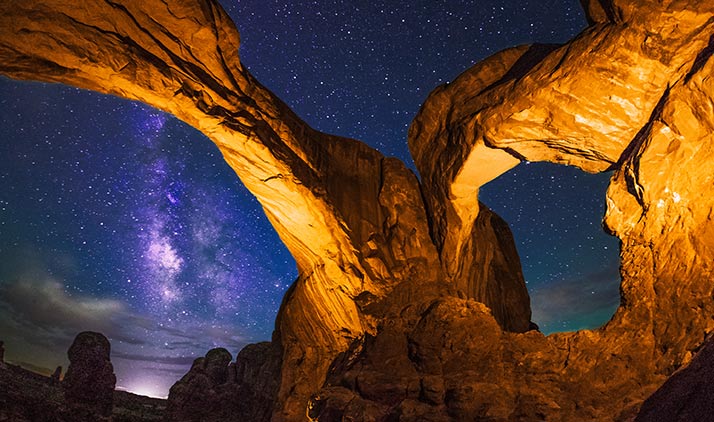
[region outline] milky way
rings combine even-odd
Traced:
[[[166,395],[170,385],[185,372],[193,359],[215,346],[227,347],[234,355],[245,343],[269,339],[280,300],[296,276],[295,263],[269,225],[258,203],[242,186],[215,147],[198,132],[170,116],[143,105],[66,87],[0,79],[0,339],[5,340],[8,359],[50,367],[65,363],[64,353],[76,332],[89,329],[103,331],[112,340],[112,356],[120,387],[153,395]],[[558,0],[544,8],[541,1],[421,2],[280,2],[260,0],[228,1],[222,1],[241,31],[243,64],[309,123],[320,130],[360,139],[388,155],[397,156],[413,168],[406,146],[406,129],[429,91],[493,52],[524,42],[564,42],[586,26],[578,1]],[[525,163],[483,188],[481,199],[511,223],[533,299],[534,319],[547,331],[593,327],[608,319],[617,304],[617,243],[600,229],[608,175],[587,175],[572,168]]]

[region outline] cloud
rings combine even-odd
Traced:
[[[18,280],[14,282],[0,284],[0,311],[4,320],[30,337],[34,334],[59,340],[55,344],[64,344],[66,339],[72,339],[79,332],[89,330],[101,332],[116,342],[132,345],[146,346],[150,344],[160,344],[161,348],[171,350],[209,349],[217,343],[230,347],[238,347],[246,342],[236,332],[236,327],[200,321],[176,322],[168,324],[149,315],[135,313],[126,303],[113,299],[68,294],[60,283],[50,278],[45,278],[40,280]],[[49,344],[45,341],[40,341],[45,345]]]
[[[37,281],[24,279],[0,285],[0,310],[5,325],[21,332],[30,342],[46,347],[62,347],[80,331],[91,330],[106,332],[121,332],[115,318],[126,311],[125,305],[119,301],[108,299],[98,299],[82,296],[74,297],[69,295],[60,283],[48,278]]]
[[[121,352],[122,351],[112,353],[112,358],[117,358],[127,360],[172,365],[190,366],[197,357],[198,356],[177,356],[173,357],[169,356],[151,356]]]
[[[65,367],[68,363],[65,357],[66,351],[78,332],[89,330],[98,331],[109,337],[112,347],[112,359],[118,379],[125,386],[139,385],[141,380],[152,379],[162,387],[155,391],[162,394],[183,374],[187,372],[195,358],[203,355],[213,347],[226,347],[234,356],[246,342],[238,333],[234,326],[199,320],[165,321],[156,316],[137,312],[121,300],[83,295],[69,294],[62,285],[51,277],[33,273],[32,277],[19,277],[10,282],[0,282],[0,340],[5,340],[8,360],[25,361],[42,367],[53,368],[60,364]]]
[[[570,331],[580,329],[595,328],[603,324],[612,316],[620,301],[619,286],[620,277],[617,266],[613,266],[594,273],[587,274],[578,278],[558,280],[531,292],[532,320],[538,324],[543,332]]]
[[[99,323],[105,318],[123,310],[125,306],[120,302],[115,300],[97,299],[86,297],[73,297],[68,294],[60,283],[52,280],[46,280],[39,282],[34,282],[22,280],[0,286],[0,294],[2,298],[2,302],[9,306],[11,310],[27,319],[35,325],[45,328],[55,325],[58,319],[63,321],[63,325],[83,325]]]

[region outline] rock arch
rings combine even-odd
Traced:
[[[583,1],[592,25],[565,46],[519,46],[490,57],[429,97],[410,129],[409,144],[422,177],[421,185],[399,160],[387,158],[362,143],[314,131],[242,67],[238,57],[239,34],[216,0],[70,2],[47,0],[35,2],[6,2],[0,6],[0,73],[14,78],[59,82],[142,101],[176,116],[207,134],[258,201],[299,265],[299,278],[283,299],[272,347],[279,348],[282,364],[272,420],[300,420],[312,394],[310,415],[325,419],[339,414],[354,413],[472,416],[483,410],[463,406],[475,398],[498,415],[554,414],[563,419],[613,417],[631,409],[672,370],[684,364],[713,328],[712,272],[714,227],[712,121],[714,5],[692,1]],[[478,187],[524,159],[570,164],[592,172],[615,169],[608,195],[607,228],[622,240],[622,306],[603,329],[545,337],[529,329],[530,308],[523,280],[514,269],[520,265],[507,228],[478,201]],[[354,384],[371,373],[373,391],[396,382],[406,394],[389,403]],[[391,382],[374,357],[381,353],[406,362],[403,377]],[[466,327],[462,354],[450,356],[440,338]],[[476,375],[494,382],[476,385],[470,393],[447,387],[459,377]],[[489,367],[472,359],[462,363],[460,356],[488,358]],[[488,390],[496,380],[505,386],[502,394]],[[438,356],[438,366],[430,365],[425,358]],[[474,346],[476,332],[485,343]]]
[[[602,222],[605,212],[605,193],[613,173],[609,171],[595,174],[586,173],[576,167],[550,163],[526,161],[479,188],[479,197],[508,222],[516,242],[531,302],[532,320],[544,334],[599,328],[611,319],[620,302],[619,240],[604,230]]]

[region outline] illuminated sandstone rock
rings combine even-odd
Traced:
[[[398,329],[409,338],[437,339],[450,333],[452,343],[426,347],[430,353],[416,361],[430,364],[402,385],[420,384],[420,391],[406,390],[396,403],[362,391],[361,383],[350,384],[349,374],[358,371],[363,378],[373,379],[386,374],[388,370],[369,360],[370,348],[351,358],[351,363],[329,375],[330,384],[313,398],[313,415],[351,415],[354,409],[331,398],[346,396],[345,392],[330,393],[330,389],[349,389],[365,407],[378,406],[388,416],[411,420],[452,417],[459,421],[486,418],[526,420],[627,420],[635,415],[640,402],[664,377],[687,361],[714,326],[712,260],[714,256],[713,225],[714,161],[712,92],[714,87],[710,77],[714,68],[714,5],[691,2],[639,3],[613,20],[589,28],[572,43],[559,48],[545,46],[523,47],[499,53],[464,73],[456,81],[433,92],[411,128],[410,145],[423,178],[442,260],[452,264],[449,273],[458,278],[463,246],[469,239],[479,187],[521,159],[550,161],[576,165],[588,171],[616,170],[607,194],[606,228],[622,240],[622,304],[613,318],[603,329],[543,337],[536,333],[517,335],[476,328],[452,327],[470,307],[454,303],[437,319],[442,325],[425,323],[428,313],[412,329],[408,324]],[[444,352],[454,348],[470,357],[495,349],[486,366]],[[457,336],[464,331],[486,333],[471,339]],[[405,354],[425,347],[410,343]]]
[[[478,188],[522,161],[546,161],[577,166],[590,173],[616,168],[623,153],[636,135],[650,120],[652,112],[670,84],[684,77],[695,59],[707,46],[711,32],[711,16],[714,6],[708,2],[665,2],[661,5],[646,1],[636,8],[628,3],[627,11],[618,12],[624,18],[591,26],[565,46],[539,45],[517,47],[497,53],[466,71],[452,82],[436,89],[428,98],[410,128],[409,145],[423,180],[426,200],[434,220],[435,241],[442,247],[441,254],[450,275],[459,278],[463,244],[470,238],[471,225],[477,212]]]
[[[373,332],[386,309],[380,303],[399,282],[422,283],[444,278],[432,240],[417,178],[399,161],[384,156],[360,142],[315,132],[243,69],[238,58],[239,35],[225,13],[215,3],[199,1],[159,2],[92,3],[78,7],[60,0],[20,5],[4,5],[0,19],[4,36],[0,41],[1,71],[11,77],[62,82],[143,101],[173,114],[204,132],[221,149],[227,162],[261,203],[266,214],[297,261],[300,276],[285,299],[277,323],[284,353],[279,400],[285,404],[287,419],[303,413],[307,397],[319,387],[333,358],[366,332]],[[504,307],[497,315],[507,329],[524,330],[529,326],[530,307],[522,276],[517,272],[514,289],[506,289],[505,296],[521,298],[512,315]],[[498,265],[503,269],[519,261],[513,254]],[[481,250],[498,249],[500,244],[483,244]],[[484,291],[471,283],[469,291]],[[510,234],[504,234],[503,242],[511,241]],[[490,255],[504,257],[499,251]]]
[[[227,162],[256,197],[298,264],[299,278],[287,293],[277,319],[274,346],[280,352],[269,360],[245,359],[244,372],[251,375],[245,389],[260,398],[250,415],[271,414],[274,421],[303,420],[309,402],[311,416],[325,421],[341,417],[406,420],[484,418],[534,420],[611,420],[633,416],[642,400],[676,368],[683,366],[713,326],[712,265],[714,261],[712,111],[714,3],[694,1],[584,1],[592,25],[565,46],[523,46],[497,53],[431,94],[410,129],[409,144],[422,177],[422,184],[400,161],[385,157],[360,142],[320,133],[310,128],[242,67],[238,58],[239,36],[232,22],[213,0],[79,2],[47,0],[0,3],[0,72],[14,78],[59,82],[139,100],[171,113],[202,131],[220,148]],[[622,304],[613,318],[603,329],[545,336],[529,329],[530,307],[512,238],[503,221],[478,202],[478,188],[524,160],[570,164],[591,172],[615,170],[607,196],[606,228],[622,240]],[[275,369],[279,365],[280,377],[275,400],[266,400],[272,388],[250,387],[258,367]]]

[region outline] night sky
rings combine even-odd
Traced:
[[[265,218],[256,200],[247,192],[212,143],[195,130],[172,117],[144,105],[63,86],[0,79],[0,340],[5,340],[6,359],[52,369],[60,364],[66,367],[65,352],[78,331],[98,330],[110,337],[118,388],[162,397],[196,357],[219,345],[235,354],[246,343],[269,339],[281,297],[296,276],[295,263]],[[357,2],[323,1],[288,3],[262,0],[222,1],[242,33],[241,59],[254,75],[316,129],[362,140],[388,155],[399,157],[413,168],[406,144],[407,128],[429,91],[491,54],[508,47],[530,42],[565,42],[586,26],[578,0],[536,1],[423,1]],[[546,332],[595,327],[608,320],[618,303],[618,242],[603,232],[604,194],[609,175],[588,175],[574,168],[526,162],[482,188],[481,199],[510,223],[516,239],[532,299],[534,320]]]

